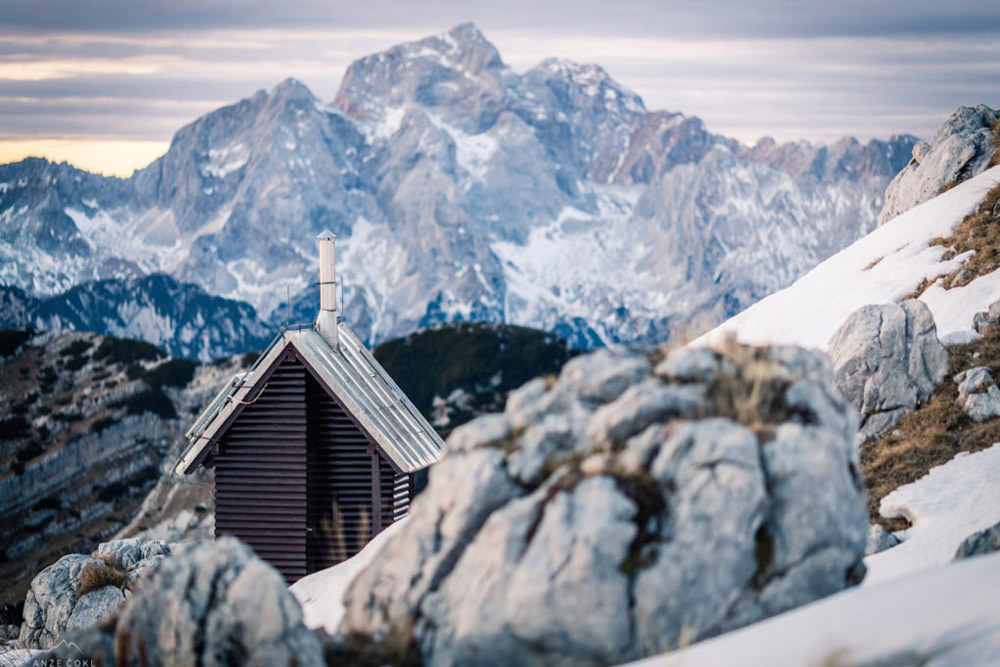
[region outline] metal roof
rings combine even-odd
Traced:
[[[321,383],[374,440],[376,445],[401,472],[407,473],[427,467],[439,459],[443,441],[350,329],[342,321],[338,324],[339,342],[336,349],[314,329],[282,330],[265,353],[248,373],[233,378],[203,412],[186,434],[190,444],[175,468],[177,472],[186,474],[194,471],[209,455],[209,449],[224,433],[234,412],[248,400],[248,394],[278,363],[290,345]]]

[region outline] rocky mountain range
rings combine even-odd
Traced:
[[[601,67],[550,59],[523,73],[513,71],[475,26],[466,23],[444,33],[363,58],[349,66],[335,99],[325,104],[294,79],[208,114],[178,131],[166,154],[128,179],[106,178],[39,159],[0,166],[0,282],[39,299],[108,280],[127,282],[161,272],[210,294],[247,302],[266,320],[312,319],[315,309],[316,233],[328,227],[340,237],[338,264],[346,320],[369,344],[441,321],[508,322],[554,331],[579,348],[620,342],[652,342],[702,331],[797,278],[821,260],[874,228],[887,183],[909,160],[916,138],[907,135],[863,144],[849,137],[829,146],[761,140],[751,147],[709,131],[695,116],[646,109],[641,98],[614,81]],[[258,334],[257,321],[238,309],[227,315],[234,330],[250,322],[246,340]]]
[[[0,328],[15,328],[31,326],[50,331],[71,330],[95,332],[107,335],[138,338],[163,348],[168,354],[207,361],[245,351],[263,349],[273,334],[249,304],[207,294],[196,285],[179,283],[175,278],[162,274],[120,279],[112,278],[84,283],[49,297],[33,297],[19,288],[0,286]]]

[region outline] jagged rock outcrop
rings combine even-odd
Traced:
[[[170,553],[169,547],[161,542],[141,542],[137,540],[121,540],[101,544],[93,555],[69,554],[45,569],[34,578],[24,603],[24,621],[20,630],[19,643],[22,647],[46,649],[52,647],[62,635],[71,630],[90,627],[111,617],[126,598],[127,592],[135,588],[140,578]],[[100,585],[106,581],[110,585]]]
[[[914,145],[910,162],[891,182],[886,190],[884,206],[878,217],[878,224],[881,225],[913,207],[938,195],[944,187],[959,183],[977,175],[987,168],[996,152],[1000,150],[993,130],[1000,117],[1000,112],[982,104],[975,107],[960,107],[939,127],[930,141],[921,141]]]
[[[860,436],[863,441],[876,437],[888,431],[905,415],[929,399],[934,389],[944,378],[948,369],[948,351],[937,337],[933,315],[923,302],[912,298],[899,304],[869,305],[854,312],[832,336],[828,345],[838,388],[859,411],[862,418]]]
[[[309,667],[324,665],[320,641],[303,625],[301,611],[280,574],[253,554],[250,548],[230,536],[215,542],[189,546],[160,564],[143,583],[116,617],[102,625],[66,635],[66,643],[44,659],[91,658],[96,664],[119,665],[204,665],[208,667],[231,665],[297,665]]]
[[[208,362],[225,356],[265,347],[273,333],[257,316],[255,309],[248,304],[208,294],[194,285],[181,283],[169,276],[158,274],[131,279],[112,279],[84,282],[60,294],[36,298],[17,288],[0,286],[0,328],[16,328],[31,327],[37,330],[86,331],[107,335],[139,338],[162,348],[169,354]]]
[[[860,580],[868,522],[856,448],[857,413],[836,391],[826,356],[792,347],[757,348],[734,346],[722,350],[679,349],[661,361],[641,353],[604,351],[569,361],[554,382],[537,378],[511,394],[504,413],[482,417],[456,430],[447,442],[447,454],[431,471],[427,489],[415,499],[410,517],[348,589],[340,640],[346,650],[370,651],[391,661],[418,654],[425,664],[606,664],[641,657],[738,627],[843,589]]]
[[[953,379],[958,386],[958,402],[969,417],[978,422],[1000,416],[1000,391],[988,367],[975,367],[956,374]]]
[[[956,552],[954,559],[958,560],[980,555],[992,553],[1000,551],[1000,523],[974,534],[965,539]]]

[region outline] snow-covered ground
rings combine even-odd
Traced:
[[[974,210],[988,191],[1000,181],[1000,166],[994,168],[904,213],[825,261],[787,288],[767,297],[698,339],[697,343],[716,342],[728,332],[734,332],[740,341],[753,344],[780,343],[825,349],[830,338],[851,313],[864,305],[897,302],[915,289],[925,278],[931,280],[950,273],[967,258],[962,254],[949,260],[941,259],[948,248],[930,245],[932,239],[949,236],[966,215]],[[972,334],[972,317],[1000,298],[1000,271],[980,277],[965,287],[946,290],[937,285],[928,289],[921,298],[930,308],[937,324],[939,337],[945,342],[969,339]]]
[[[863,585],[867,586],[908,575],[950,562],[959,546],[967,536],[1000,523],[1000,443],[974,454],[962,453],[943,465],[933,468],[927,475],[913,483],[900,487],[881,500],[879,513],[886,517],[905,517],[914,524],[900,536],[904,539],[902,544],[866,559],[869,570]],[[996,606],[1000,612],[1000,600]]]
[[[333,633],[339,625],[344,612],[342,598],[351,580],[365,567],[369,564],[391,535],[395,533],[406,520],[403,519],[392,524],[376,536],[355,556],[330,568],[316,572],[301,579],[294,584],[289,589],[302,606],[305,625],[310,628],[324,627],[328,632]]]
[[[933,569],[920,576],[903,578],[879,585],[852,589],[748,627],[693,646],[685,650],[632,663],[638,667],[696,667],[778,665],[786,666],[887,665],[1000,665],[1000,554],[992,554]]]

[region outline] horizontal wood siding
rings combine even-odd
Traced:
[[[307,440],[306,372],[302,364],[286,358],[271,375],[258,397],[253,397],[220,441],[216,464],[215,483],[216,535],[234,535],[250,545],[258,555],[276,567],[290,584],[306,574]]]
[[[408,515],[410,502],[412,498],[412,481],[410,475],[403,473],[394,474],[392,489],[393,489],[391,503],[392,521],[396,521]]]
[[[372,493],[372,466],[369,441],[342,409],[313,378],[308,378],[310,426],[308,487],[308,524],[309,528],[308,567],[310,572],[328,567],[354,555],[366,544],[373,534]]]

